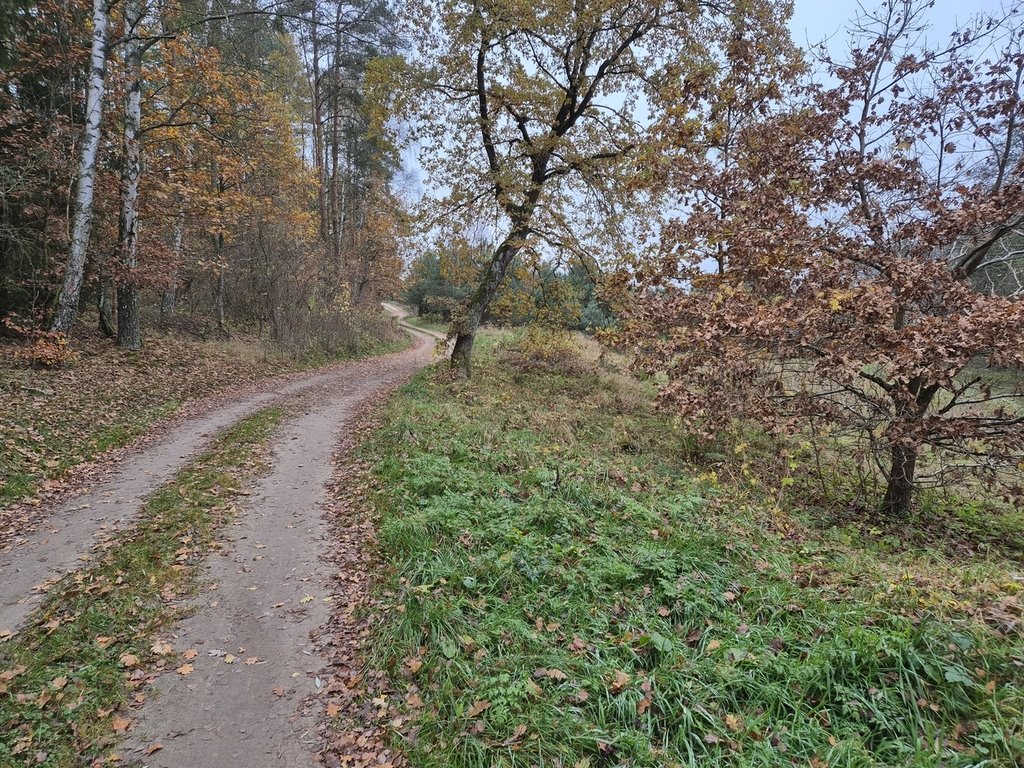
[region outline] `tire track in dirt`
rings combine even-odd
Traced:
[[[328,620],[334,568],[323,556],[331,543],[323,511],[336,446],[363,403],[400,383],[429,360],[433,341],[422,337],[417,349],[387,364],[373,377],[345,392],[323,392],[284,424],[271,449],[269,473],[257,480],[245,504],[224,532],[225,546],[208,561],[206,577],[217,588],[204,592],[194,614],[175,625],[175,636],[167,639],[180,652],[190,651],[192,670],[187,676],[169,671],[157,678],[147,703],[138,712],[128,747],[150,768],[231,768],[313,766],[321,746],[315,713],[303,711],[302,702],[322,689],[324,663],[310,636]],[[157,743],[161,749],[144,756]]]
[[[192,457],[209,445],[217,434],[247,416],[272,404],[300,402],[334,392],[362,392],[393,368],[404,371],[426,363],[434,336],[401,324],[420,341],[413,350],[333,367],[313,376],[285,382],[269,382],[271,386],[218,406],[206,413],[175,425],[166,435],[120,463],[117,470],[92,490],[57,505],[37,531],[0,555],[0,639],[16,631],[45,596],[44,585],[87,563],[95,543],[118,535],[118,531],[133,520],[147,497],[184,467]],[[401,320],[405,313],[392,307],[387,308]]]

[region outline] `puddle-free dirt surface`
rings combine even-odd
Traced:
[[[315,716],[306,711],[324,685],[319,673],[324,665],[310,637],[325,624],[333,608],[330,602],[332,567],[323,556],[331,545],[322,512],[332,471],[332,453],[363,405],[397,386],[433,358],[437,336],[408,327],[416,339],[413,347],[403,352],[333,367],[309,377],[269,386],[180,423],[125,462],[98,487],[57,507],[37,532],[0,555],[0,631],[16,631],[43,597],[38,586],[83,565],[97,541],[109,538],[134,520],[146,498],[181,469],[222,430],[268,404],[285,404],[292,410],[271,445],[267,472],[253,481],[236,517],[222,531],[222,545],[207,561],[203,577],[206,587],[187,618],[175,625],[166,640],[191,660],[188,675],[171,670],[157,678],[142,707],[131,715],[134,723],[121,755],[126,761],[155,768],[288,768],[315,765],[319,747]]]
[[[431,341],[414,352],[392,361],[358,386],[322,393],[283,426],[271,451],[269,472],[256,482],[234,522],[224,531],[224,548],[210,558],[206,575],[212,589],[204,591],[193,615],[176,625],[171,644],[191,657],[192,672],[184,676],[172,670],[159,677],[136,719],[128,752],[138,754],[162,745],[142,760],[152,768],[313,766],[320,748],[315,715],[303,712],[305,700],[323,691],[322,661],[310,637],[329,617],[332,568],[321,556],[331,544],[321,512],[332,471],[331,455],[344,430],[366,400],[401,381],[430,356]]]

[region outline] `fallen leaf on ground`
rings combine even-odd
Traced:
[[[610,690],[615,693],[622,691],[629,683],[631,679],[630,675],[623,671],[621,670],[615,672],[614,678],[610,686]]]
[[[191,674],[193,670],[193,664],[187,663],[179,667],[175,670],[177,674],[184,676]]]
[[[155,654],[161,656],[169,655],[174,653],[174,649],[167,641],[159,640],[154,643],[149,649]]]
[[[491,702],[486,700],[476,700],[466,713],[467,717],[474,718],[491,707]]]
[[[4,682],[8,682],[12,680],[16,677],[24,673],[28,668],[24,666],[20,665],[0,673],[0,681]]]
[[[527,726],[520,723],[514,730],[511,736],[501,743],[501,746],[509,746],[520,739],[520,738],[526,734],[527,730]]]

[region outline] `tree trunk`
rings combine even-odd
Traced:
[[[521,247],[525,229],[513,229],[506,239],[498,246],[478,287],[466,307],[464,316],[452,326],[455,333],[455,342],[450,360],[450,367],[455,370],[460,370],[468,378],[471,374],[471,357],[476,335],[485,313],[498,292],[515,257]]]
[[[92,224],[95,177],[99,149],[104,98],[109,17],[108,0],[93,0],[93,26],[84,133],[78,164],[76,197],[73,212],[72,236],[60,294],[52,326],[53,330],[67,333],[74,325],[77,315]]]
[[[886,489],[880,511],[883,516],[894,519],[904,519],[910,514],[914,495],[914,483],[919,450],[918,445],[896,435],[890,447],[891,456]],[[918,427],[939,389],[938,385],[926,383],[919,378],[913,378],[904,389],[895,389],[889,393],[895,400],[896,423]],[[910,432],[919,431],[911,428]]]
[[[141,75],[144,48],[136,33],[144,15],[144,5],[137,0],[133,0],[125,10],[132,35],[126,47],[125,58],[126,71],[129,81],[125,99],[124,134],[124,166],[122,182],[119,253],[121,262],[117,293],[117,343],[119,347],[132,350],[140,349],[142,343],[138,291],[135,275],[138,253],[138,205],[141,170]]]
[[[215,307],[217,318],[217,323],[218,331],[224,336],[228,336],[226,325],[226,299],[225,266],[222,259],[222,255],[224,242],[224,237],[223,233],[219,233],[214,237],[217,268],[217,276],[215,298]]]
[[[338,2],[336,9],[333,48],[332,74],[331,78],[332,88],[329,119],[331,128],[330,159],[330,185],[329,206],[331,243],[333,263],[340,266],[342,238],[339,187],[341,175],[340,160],[341,119],[340,108],[341,76],[341,36],[340,21],[343,5]]]
[[[319,228],[321,239],[326,243],[328,238],[327,191],[327,183],[325,167],[325,153],[323,129],[319,34],[319,0],[313,0],[311,10],[311,51],[312,55],[310,84],[311,92],[311,112],[314,164],[317,174],[317,202],[319,217]]]
[[[169,278],[169,283],[162,294],[160,315],[161,319],[161,324],[166,325],[173,316],[176,308],[177,296],[178,272],[183,247],[185,223],[185,215],[184,204],[182,201],[175,218],[173,233],[172,252],[174,261]]]
[[[99,269],[99,285],[97,297],[97,307],[99,315],[98,325],[101,332],[109,338],[113,338],[116,334],[114,315],[115,300],[114,302],[115,287],[109,272],[109,266],[104,262]]]
[[[881,513],[886,517],[892,519],[904,519],[910,514],[914,490],[914,481],[918,451],[917,446],[897,443],[891,447],[891,463],[885,495],[882,502]]]

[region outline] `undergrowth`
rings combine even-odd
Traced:
[[[141,695],[136,691],[148,678],[143,669],[155,662],[163,663],[152,644],[154,634],[172,623],[179,613],[173,602],[193,588],[194,565],[202,561],[216,530],[233,512],[233,497],[258,466],[265,447],[284,414],[281,408],[268,408],[240,422],[218,438],[212,448],[155,493],[145,506],[137,525],[103,545],[92,566],[69,575],[50,587],[44,605],[31,617],[29,625],[0,646],[0,766],[35,765],[62,768],[92,764],[128,725],[117,713]]]
[[[539,374],[512,367],[517,355],[483,348],[469,383],[424,372],[400,391],[375,437],[364,448],[377,480],[380,554],[390,569],[379,590],[393,605],[373,642],[372,663],[389,674],[403,701],[395,738],[416,766],[822,766],[1014,766],[1024,760],[1024,656],[1019,629],[989,621],[986,608],[1014,609],[1022,583],[1008,561],[948,561],[930,551],[898,551],[801,525],[800,515],[769,507],[755,495],[746,497],[686,462],[688,438],[651,410],[649,390],[593,359]]]

